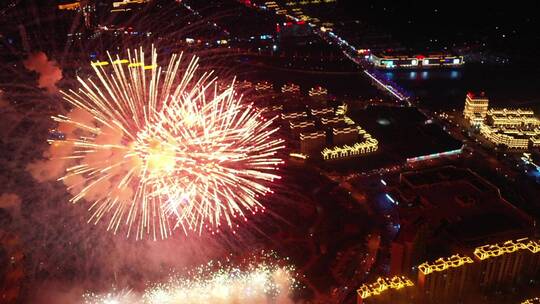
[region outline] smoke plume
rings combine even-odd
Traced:
[[[38,85],[41,88],[46,89],[50,93],[54,93],[58,91],[56,83],[61,80],[63,76],[62,71],[58,66],[57,62],[53,60],[49,60],[46,54],[42,52],[38,52],[30,55],[27,59],[23,62],[26,69],[30,71],[36,72],[39,74]]]

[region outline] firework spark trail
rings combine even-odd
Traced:
[[[64,140],[51,140],[51,144],[67,151],[59,160],[70,162],[65,175],[60,178],[74,195],[70,201],[74,203],[85,200],[90,202],[91,222],[96,223],[107,216],[109,220],[108,229],[117,232],[125,223],[128,237],[134,228],[137,239],[149,234],[153,239],[169,237],[175,228],[180,227],[184,232],[208,230],[218,231],[223,224],[234,228],[236,218],[246,219],[245,214],[265,210],[259,201],[259,197],[271,192],[269,185],[280,177],[274,172],[282,161],[276,154],[283,146],[283,141],[272,136],[278,129],[271,127],[273,119],[264,119],[258,110],[246,103],[234,91],[234,80],[229,87],[219,91],[211,72],[197,77],[198,57],[193,57],[186,66],[182,66],[182,55],[173,54],[165,70],[158,65],[156,48],[152,48],[149,63],[145,61],[146,55],[142,48],[137,51],[128,51],[127,61],[110,55],[106,65],[93,65],[95,76],[86,80],[78,78],[81,88],[77,91],[62,92],[63,96],[76,109],[66,116],[60,115],[53,117],[66,137]]]
[[[131,304],[140,303],[138,296],[130,290],[124,290],[118,291],[114,290],[105,294],[101,294],[87,293],[83,295],[83,299],[82,303],[87,304]]]
[[[253,257],[247,265],[231,266],[229,262],[223,263],[210,262],[203,266],[197,268],[185,276],[172,276],[166,283],[154,285],[145,290],[142,294],[138,295],[128,290],[114,291],[103,294],[86,293],[83,297],[83,304],[108,304],[112,303],[119,304],[135,303],[154,304],[193,304],[210,303],[221,304],[244,303],[292,303],[290,297],[293,290],[297,289],[299,284],[296,278],[294,267],[287,265],[282,265],[284,260],[280,262],[275,259],[275,255],[263,253],[262,260],[257,262]]]
[[[294,277],[294,269],[289,266],[281,266],[266,262],[251,264],[245,268],[239,267],[221,266],[217,271],[211,271],[216,267],[210,263],[205,267],[201,267],[194,273],[190,274],[190,279],[172,278],[166,283],[157,285],[145,291],[142,302],[149,304],[160,303],[166,303],[170,304],[177,303],[195,304],[200,303],[277,303],[290,302],[289,297],[291,291],[296,287],[297,283]]]

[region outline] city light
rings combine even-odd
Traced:
[[[479,260],[483,260],[500,256],[506,254],[515,252],[521,250],[526,249],[532,252],[532,253],[536,253],[540,251],[540,243],[533,240],[529,240],[528,238],[524,238],[514,241],[510,240],[505,242],[501,244],[491,244],[478,247],[474,250],[474,254]]]
[[[399,205],[399,203],[395,200],[394,199],[391,195],[387,194],[385,194],[385,197],[391,202],[396,205]]]
[[[281,92],[284,93],[299,93],[300,91],[300,86],[296,84],[292,83],[287,83],[289,84],[284,84],[281,89]]]
[[[311,112],[313,116],[322,116],[329,115],[334,113],[334,109],[331,107],[326,107],[328,108],[316,109],[311,109]]]
[[[255,84],[255,90],[258,91],[268,91],[273,89],[273,85],[269,82],[267,81],[263,81]]]
[[[463,113],[465,119],[473,126],[479,129],[483,136],[494,144],[516,149],[526,149],[540,146],[540,121],[532,110],[522,109],[505,109],[489,108],[489,99],[483,94],[476,95],[469,92],[466,97],[465,107]]]
[[[373,63],[374,67],[382,69],[407,68],[414,68],[431,67],[435,66],[440,67],[459,67],[465,63],[462,56],[455,57],[455,55],[447,54],[432,54],[427,56],[421,55],[413,55],[415,56],[402,55],[370,54],[372,55],[367,58]]]
[[[403,276],[396,276],[389,278],[383,278],[379,277],[374,283],[370,284],[365,284],[360,287],[357,291],[358,294],[363,300],[372,296],[376,296],[381,294],[385,291],[390,289],[399,290],[406,287],[410,287],[415,286],[413,282],[407,278]]]
[[[308,95],[312,97],[317,96],[323,96],[328,94],[327,89],[320,86],[316,86],[318,87],[313,87],[308,91]]]
[[[477,3],[395,3],[391,1],[278,0],[191,1],[187,0],[73,0],[43,1],[0,0],[1,71],[0,84],[1,173],[0,210],[0,303],[147,304],[254,304],[333,303],[382,304],[498,302],[540,304],[540,227],[540,119],[539,62],[533,53],[540,21],[537,6],[521,3],[488,6]],[[288,259],[264,254],[275,250]]]
[[[332,160],[340,158],[344,158],[357,155],[369,153],[377,151],[378,147],[378,141],[373,138],[369,137],[363,142],[358,142],[350,146],[348,145],[338,146],[331,148],[326,148],[321,152],[324,160]]]
[[[304,154],[300,153],[290,153],[290,156],[295,158],[306,159],[308,158],[308,156]]]
[[[418,268],[423,275],[428,275],[434,272],[438,272],[446,270],[451,268],[455,268],[460,267],[466,264],[470,264],[474,262],[471,258],[467,256],[462,256],[458,254],[451,256],[447,258],[440,258],[434,261],[433,263],[425,262],[419,265]]]
[[[80,1],[77,1],[75,2],[63,4],[58,5],[58,9],[61,10],[75,10],[80,9],[81,5],[80,6]]]
[[[461,154],[463,151],[463,146],[462,148],[454,150],[452,150],[444,152],[436,153],[428,155],[420,156],[411,158],[407,158],[406,161],[407,163],[411,163],[415,162],[428,160],[435,159],[442,157],[450,156],[455,155]]]
[[[381,87],[387,91],[392,95],[398,99],[398,100],[403,101],[407,99],[407,97],[398,92],[395,88],[394,88],[389,84],[383,83],[385,82],[379,79],[378,79],[374,73],[371,73],[364,69],[364,73],[373,80]]]

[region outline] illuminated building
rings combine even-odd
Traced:
[[[535,298],[528,299],[520,303],[523,304],[540,304],[540,299],[539,297],[535,297]]]
[[[483,124],[488,111],[489,104],[489,100],[483,92],[479,94],[474,94],[469,92],[466,96],[465,107],[463,112],[465,119],[469,121],[471,125],[476,126]]]
[[[498,240],[519,237],[529,233],[534,221],[501,197],[499,189],[470,170],[447,166],[441,168],[410,171],[400,174],[400,187],[387,189],[395,201],[399,202],[399,229],[392,242],[390,273],[409,275],[418,268],[418,294],[428,303],[469,303],[469,296],[495,289],[504,284],[508,286],[515,282],[522,282],[526,278],[533,278],[539,274],[538,267],[540,255],[532,253],[540,250],[536,242],[524,239],[502,243],[495,246],[491,245],[476,247],[482,240],[489,239]],[[459,253],[468,256],[462,259],[455,257],[422,264],[418,267],[412,267],[418,264],[419,259],[424,259],[428,247],[432,246],[433,231],[443,236],[445,244],[449,248],[459,248]]]
[[[467,256],[462,256],[457,254],[447,258],[440,258],[432,263],[426,262],[418,266],[418,284],[421,295],[427,302],[450,303],[457,303],[471,286],[468,281],[468,275],[471,270],[468,265],[474,263],[473,259]]]
[[[333,108],[329,107],[327,108],[315,109],[311,109],[311,114],[314,116],[319,116],[334,115],[334,111]]]
[[[341,113],[340,117],[336,115],[332,107],[317,108],[304,111],[290,112],[281,114],[284,126],[289,127],[294,139],[299,140],[300,151],[293,152],[296,158],[304,158],[296,156],[300,155],[312,157],[319,153],[323,160],[335,160],[344,158],[353,157],[368,153],[374,152],[378,150],[378,141],[363,129],[356,125],[354,121],[345,115],[347,109],[347,105],[343,105],[338,108]],[[267,107],[260,109],[266,112],[273,107]],[[331,135],[331,146],[327,146],[328,139]],[[280,109],[284,109],[281,105]]]
[[[111,62],[105,61],[101,61],[91,62],[91,66],[95,67],[106,66],[110,64],[116,65],[119,64],[127,64],[129,68],[135,68],[142,67],[146,70],[153,69],[157,67],[157,65],[144,65],[144,63],[140,62],[131,62],[131,63],[126,59],[118,59]]]
[[[420,68],[443,67],[458,67],[464,64],[463,56],[459,56],[450,54],[441,54],[419,55],[396,55],[376,54],[372,54],[368,57],[376,68],[390,69],[401,68]]]
[[[265,116],[269,114],[277,114],[277,113],[282,111],[283,109],[283,105],[274,105],[272,106],[262,107],[258,108],[261,112]]]
[[[334,147],[324,149],[321,153],[324,160],[333,160],[350,157],[353,157],[368,153],[374,152],[378,150],[378,140],[373,137],[359,126],[356,126],[354,121],[345,115],[348,109],[347,104],[340,105],[337,112],[343,116],[326,117],[322,117],[320,121],[323,126],[332,131]],[[351,145],[347,144],[341,145],[342,142],[347,142],[351,140],[360,140]]]
[[[414,246],[413,240],[406,239],[408,240],[393,240],[391,246],[391,251],[390,258],[391,256],[390,265],[390,274],[397,274],[408,273],[411,266],[411,258]],[[398,233],[402,234],[401,231]]]
[[[345,123],[345,118],[341,116],[335,116],[331,117],[322,117],[321,120],[321,124],[326,128],[331,128],[342,125]]]
[[[366,133],[364,137],[364,141],[358,142],[351,146],[347,145],[342,146],[338,146],[331,148],[326,148],[321,152],[324,160],[333,160],[337,159],[350,157],[377,151],[378,149],[378,141],[370,136]]]
[[[300,133],[300,149],[302,154],[308,155],[312,155],[318,153],[323,149],[326,144],[326,133],[322,131],[316,131],[313,132]]]
[[[540,121],[532,110],[520,109],[508,109],[505,108],[501,109],[489,109],[487,113],[487,124],[497,128],[512,128],[527,129],[540,127]]]
[[[300,121],[296,120],[298,121],[289,121],[289,126],[292,132],[295,137],[299,136],[299,134],[315,128],[315,122],[310,120],[304,120]]]
[[[344,115],[346,114],[348,109],[348,105],[346,103],[342,103],[344,104],[338,106],[336,111],[336,115]]]
[[[281,92],[284,93],[299,93],[300,91],[300,86],[296,84],[292,83],[288,84],[284,84],[281,89]]]
[[[256,91],[266,91],[271,90],[273,89],[273,85],[269,82],[267,81],[264,81],[256,83],[255,88]]]
[[[501,145],[510,148],[523,149],[527,149],[529,146],[529,136],[521,132],[515,131],[506,130],[502,130],[486,125],[480,125],[480,133],[494,144],[497,145]]]
[[[418,266],[421,274],[426,275],[447,270],[447,269],[456,268],[460,267],[466,264],[473,263],[473,261],[470,257],[466,256],[461,256],[457,254],[447,258],[440,258],[434,261],[433,263],[425,262]]]
[[[466,303],[487,291],[500,286],[512,286],[513,283],[526,281],[536,277],[540,274],[540,241],[536,239],[522,238],[515,240],[511,240],[496,244],[484,245],[474,248],[472,256],[456,254],[446,258],[440,258],[432,262],[424,262],[418,266],[418,279],[412,293],[420,296],[419,301],[411,301],[402,294],[398,297],[380,297],[395,285],[400,287],[395,289],[406,287],[402,284],[391,285],[388,279],[378,279],[374,284],[364,284],[357,290],[358,296],[358,303],[364,303],[365,299],[376,296],[380,300],[373,302],[390,304],[399,303]],[[540,303],[538,297],[521,303]],[[398,276],[391,279],[399,283]],[[413,281],[405,286],[414,286]]]
[[[409,279],[403,276],[395,276],[391,278],[378,278],[375,283],[369,284],[363,284],[357,291],[357,304],[363,304],[365,299],[372,297],[379,296],[384,293],[390,290],[400,290],[405,288],[414,286],[414,283]]]
[[[413,273],[413,268],[423,257],[423,249],[425,246],[427,237],[430,233],[430,229],[428,225],[424,223],[420,223],[409,226],[405,224],[400,228],[396,236],[392,241],[391,245],[390,264],[390,273],[395,275],[400,274],[404,274],[408,275]],[[396,200],[391,195],[387,193],[387,199],[395,204]],[[381,183],[387,183],[382,180]]]
[[[253,83],[249,81],[245,80],[244,81],[240,81],[235,83],[235,88],[238,89],[249,89],[253,87]]]
[[[494,144],[504,146],[510,148],[526,149],[530,147],[537,147],[540,143],[540,121],[531,110],[517,109],[490,109],[486,115],[485,122],[480,125],[480,133]]]
[[[510,240],[499,244],[491,244],[478,247],[474,250],[474,254],[478,262],[479,267],[477,280],[482,288],[488,288],[511,284],[513,284],[527,277],[538,275],[538,263],[539,257],[536,253],[540,252],[540,244],[536,241],[525,238],[514,241]]]
[[[151,0],[122,0],[124,1],[119,1],[113,2],[113,8],[119,8],[119,7],[131,4],[143,4],[148,2]]]
[[[96,10],[94,3],[90,1],[86,1],[77,1],[69,3],[60,4],[56,7],[60,10],[71,11],[76,11],[82,13],[84,19],[84,23],[87,28],[93,27],[92,20],[92,16],[95,14]]]
[[[489,109],[489,100],[483,93],[479,95],[468,93],[466,97],[465,107],[463,113],[466,120],[473,126],[478,127],[481,134],[487,139],[494,144],[514,149],[526,149],[540,146],[540,121],[532,110],[520,109]]]
[[[307,117],[307,113],[303,111],[301,111],[299,112],[283,113],[281,116],[283,120],[291,120],[300,118]]]
[[[316,86],[318,87],[313,87],[309,89],[308,95],[312,97],[319,96],[324,96],[328,94],[327,89],[320,86]]]
[[[352,126],[344,126],[342,127],[333,127],[332,130],[332,140],[334,145],[340,145],[351,144],[357,141],[359,133],[356,127]]]
[[[481,287],[501,286],[501,284],[513,284],[520,276],[523,270],[525,256],[526,252],[522,251],[519,245],[512,242],[511,240],[501,245],[488,245],[475,249],[475,256],[478,258],[483,258],[479,275],[479,282]]]
[[[515,241],[510,240],[505,242],[501,244],[491,244],[478,247],[474,250],[474,255],[480,260],[484,260],[497,257],[518,251],[518,250],[527,249],[527,245],[526,241],[529,240],[525,238]]]
[[[304,160],[308,158],[310,156],[300,153],[290,153],[289,156],[291,156],[291,157],[300,159]]]
[[[58,9],[61,10],[79,10],[81,5],[79,1],[76,2],[63,4],[58,5]]]

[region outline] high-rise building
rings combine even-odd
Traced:
[[[390,273],[394,275],[403,274],[407,275],[411,273],[413,269],[413,266],[418,264],[420,259],[423,257],[426,238],[430,229],[427,225],[423,224],[424,225],[411,225],[411,227],[405,227],[399,230],[398,234],[392,242],[391,244],[390,267]]]
[[[536,267],[537,255],[534,253],[540,249],[535,241],[525,238],[514,241],[510,240],[500,244],[493,244],[477,247],[474,251],[474,255],[478,261],[476,263],[479,268],[477,272],[478,277],[474,280],[479,283],[479,287],[485,289],[495,287],[514,285],[537,273],[533,273]]]
[[[316,117],[325,117],[334,116],[334,109],[331,107],[324,107],[326,108],[311,109],[311,114]]]
[[[496,128],[519,129],[527,130],[528,129],[532,129],[540,127],[540,121],[532,110],[524,109],[516,108],[518,109],[508,109],[504,108],[502,109],[490,109],[487,113],[487,118],[486,123]]]
[[[489,109],[486,115],[484,122],[480,126],[480,133],[494,144],[505,146],[509,148],[515,148],[526,149],[530,147],[536,147],[540,144],[537,140],[540,136],[540,121],[532,110],[522,109]]]
[[[469,264],[473,264],[472,258],[457,254],[447,258],[441,258],[431,263],[426,262],[418,266],[418,285],[419,291],[424,303],[458,303],[467,293],[468,288],[473,286],[468,281],[471,268]]]
[[[344,117],[338,116],[334,116],[330,117],[321,117],[320,121],[324,129],[330,130],[330,128],[338,126],[343,125],[345,124],[345,120]]]
[[[378,278],[374,283],[368,284],[363,284],[357,291],[357,304],[380,303],[394,303],[400,299],[408,298],[408,294],[410,290],[415,284],[405,276],[395,276],[391,278]]]
[[[300,133],[300,149],[302,154],[307,155],[312,155],[320,153],[323,149],[326,143],[326,133],[323,131],[316,131],[313,132]]]
[[[512,287],[536,278],[540,275],[540,239],[521,238],[516,240],[511,240],[500,243],[484,245],[471,249],[472,255],[462,255],[458,254],[448,257],[438,259],[432,262],[424,262],[417,267],[418,271],[417,281],[407,286],[411,287],[406,294],[395,292],[406,286],[399,283],[398,276],[394,277],[394,284],[388,279],[379,279],[371,284],[363,284],[358,291],[358,298],[357,303],[366,304],[390,304],[401,303],[444,304],[467,303],[494,290],[501,290],[501,287]]]
[[[333,127],[332,130],[333,140],[333,144],[337,146],[354,144],[358,139],[359,135],[358,130],[355,125],[346,125],[348,126],[337,127]]]
[[[464,116],[473,126],[477,126],[483,124],[487,114],[489,105],[489,100],[484,92],[476,94],[469,92],[466,96],[465,106],[463,112]]]
[[[297,139],[300,134],[301,133],[305,133],[311,131],[315,128],[315,124],[314,121],[310,120],[292,120],[294,121],[289,121],[289,126],[293,134]]]

